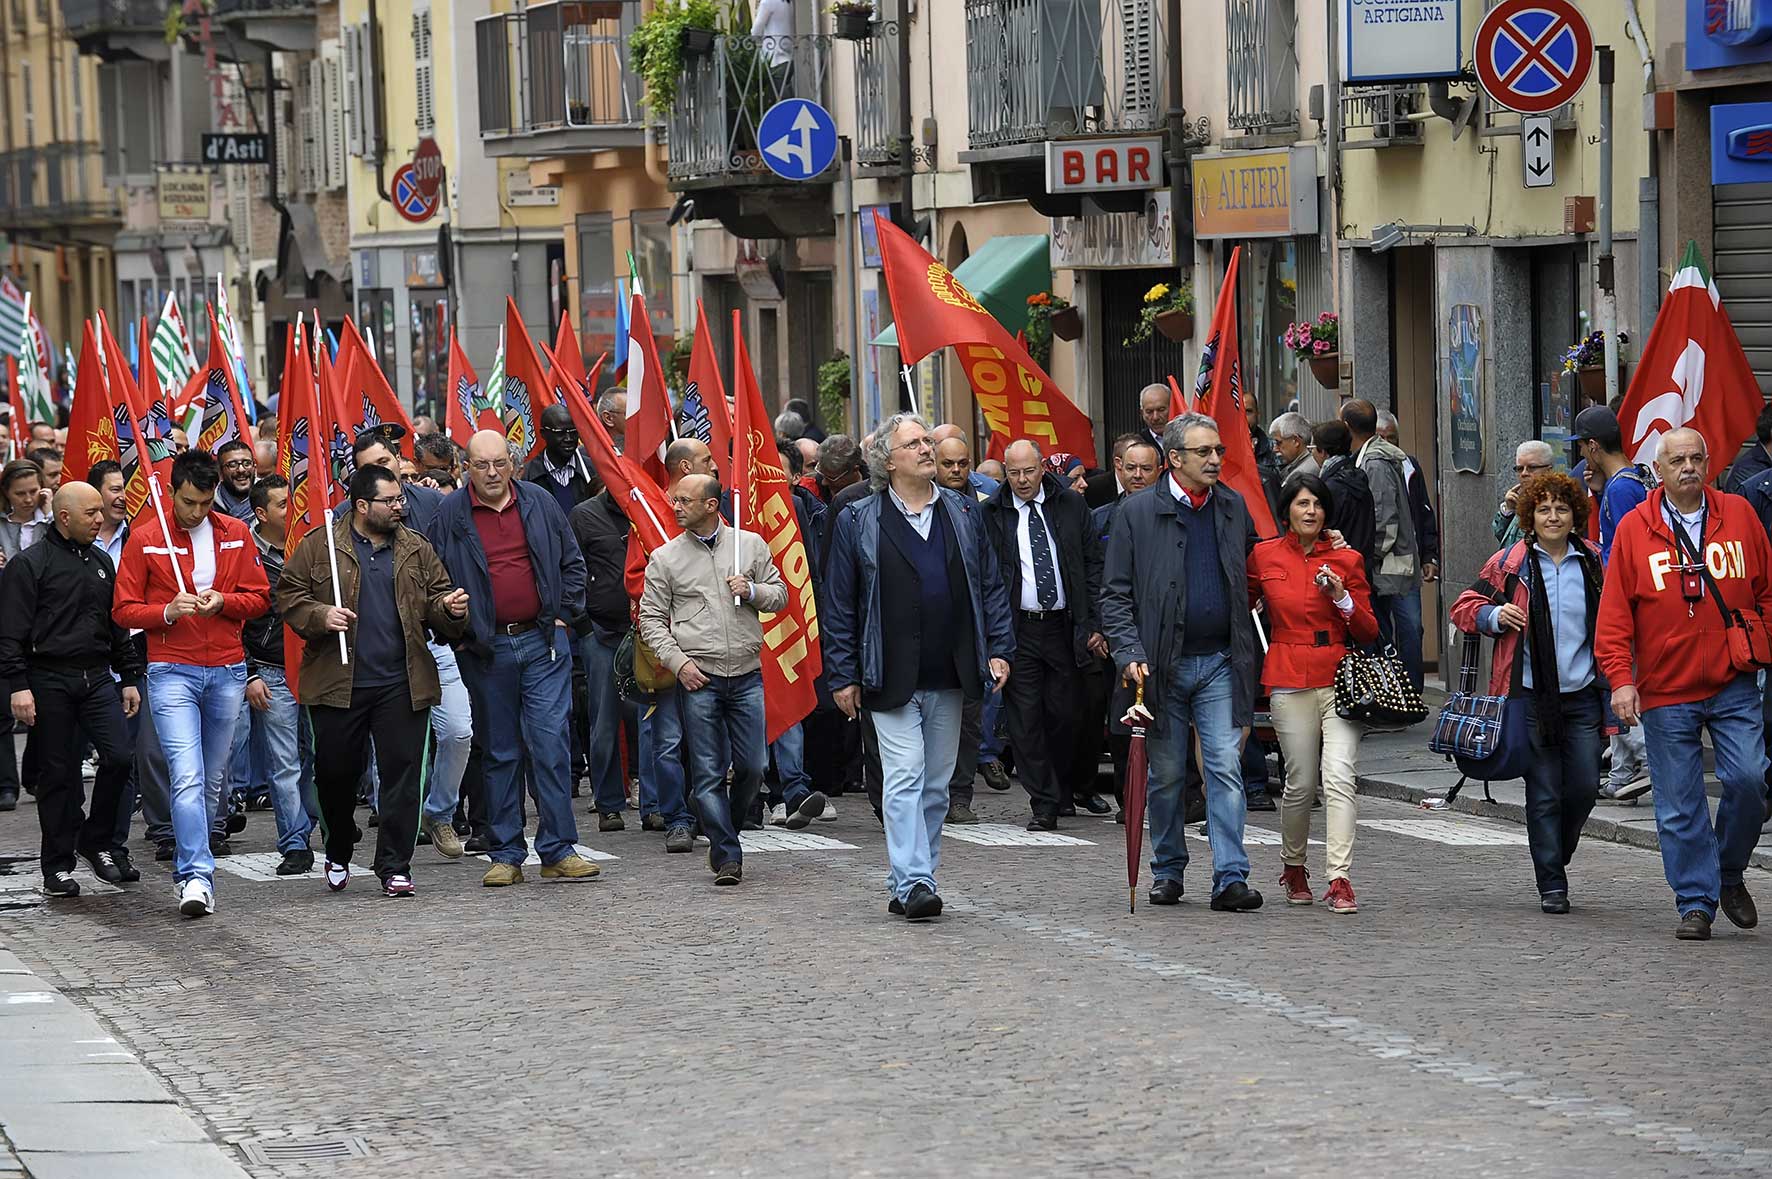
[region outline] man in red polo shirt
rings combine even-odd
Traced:
[[[446,497],[438,512],[433,541],[454,582],[470,595],[469,633],[460,656],[461,671],[472,698],[475,725],[485,757],[489,855],[493,862],[482,883],[492,888],[520,883],[526,855],[518,769],[525,755],[538,813],[536,848],[544,878],[579,880],[595,877],[600,869],[576,853],[577,829],[571,806],[569,719],[571,715],[571,623],[583,610],[586,568],[559,502],[545,488],[521,481],[504,435],[484,430],[471,438],[467,450],[468,485]]]

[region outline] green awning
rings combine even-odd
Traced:
[[[1051,287],[1051,271],[1048,235],[1001,235],[990,239],[956,268],[954,275],[1011,334],[1026,328],[1027,298]],[[889,326],[871,341],[874,345],[897,347],[896,327]]]

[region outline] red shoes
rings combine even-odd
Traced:
[[[1288,904],[1308,906],[1314,903],[1315,899],[1308,881],[1308,873],[1302,865],[1289,865],[1284,868],[1280,882],[1285,891]]]
[[[1324,899],[1325,903],[1332,913],[1341,914],[1352,914],[1357,912],[1358,908],[1350,882],[1345,878],[1339,878],[1332,880]]]

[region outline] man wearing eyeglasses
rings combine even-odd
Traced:
[[[221,469],[221,481],[216,491],[215,508],[251,526],[256,520],[250,493],[257,476],[257,464],[252,445],[237,438],[221,444],[215,453]]]
[[[1513,463],[1515,482],[1504,495],[1492,521],[1492,530],[1498,544],[1507,549],[1524,537],[1516,514],[1515,506],[1521,485],[1528,478],[1554,470],[1554,451],[1549,444],[1541,440],[1533,439],[1519,443]]]
[[[549,491],[567,515],[579,504],[595,495],[602,488],[587,456],[580,446],[579,434],[567,407],[557,403],[543,410],[540,421],[540,433],[545,449],[525,466],[523,478]]]
[[[1168,471],[1157,486],[1123,500],[1107,542],[1101,606],[1102,623],[1117,667],[1126,680],[1144,685],[1146,705],[1155,716],[1146,736],[1150,762],[1149,822],[1152,839],[1152,904],[1176,905],[1184,895],[1183,874],[1189,859],[1182,801],[1187,755],[1194,732],[1199,737],[1213,865],[1212,910],[1243,913],[1260,908],[1263,896],[1246,883],[1250,865],[1244,846],[1246,799],[1240,764],[1243,739],[1253,722],[1256,646],[1252,617],[1246,606],[1246,556],[1258,538],[1241,495],[1220,482],[1225,449],[1215,420],[1191,412],[1169,422],[1163,438]]]

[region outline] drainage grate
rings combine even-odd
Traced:
[[[368,1157],[369,1149],[363,1137],[338,1137],[291,1139],[260,1139],[241,1142],[238,1146],[250,1162],[259,1165],[272,1166],[294,1163],[318,1162]]]

